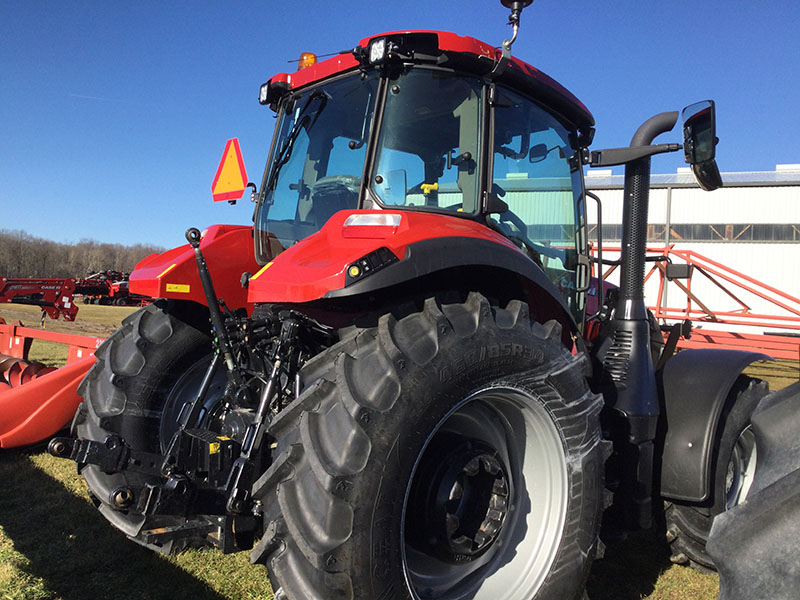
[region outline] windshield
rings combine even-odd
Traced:
[[[383,205],[446,210],[473,213],[478,209],[478,166],[480,162],[481,82],[476,79],[436,70],[417,68],[389,81],[384,113],[371,188]]]
[[[362,80],[360,74],[355,74],[314,87],[290,98],[281,109],[271,157],[264,176],[256,219],[256,247],[258,260],[263,264],[287,247],[315,232],[337,211],[356,208],[378,85],[378,74],[372,73]]]

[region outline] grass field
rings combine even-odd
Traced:
[[[224,556],[214,551],[191,551],[169,557],[158,556],[134,544],[108,524],[89,502],[83,481],[75,471],[74,463],[49,457],[42,446],[0,452],[0,600],[100,600],[121,598],[127,600],[191,598],[199,600],[269,600],[272,596],[264,566],[250,564],[246,553]],[[671,564],[666,543],[654,532],[641,532],[608,548],[604,558],[595,563],[589,582],[589,595],[592,600],[712,600],[718,597],[718,577]],[[87,305],[81,307],[76,322],[48,321],[46,326],[51,330],[107,337],[115,330],[121,320],[136,309]],[[777,364],[755,364],[748,373],[768,379],[775,390],[798,379],[798,363],[785,361]],[[39,310],[33,307],[0,305],[0,316],[10,323],[20,320],[28,326],[38,326]],[[50,364],[64,364],[57,344],[34,342],[32,357]]]

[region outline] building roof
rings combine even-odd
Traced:
[[[723,181],[723,187],[760,187],[783,186],[800,186],[800,165],[796,164],[789,165],[777,165],[775,171],[729,172],[721,173]],[[672,174],[651,174],[651,188],[682,187],[698,187],[690,168],[685,167]],[[589,169],[586,174],[586,186],[590,189],[622,189],[624,185],[624,174],[614,175],[610,169]]]

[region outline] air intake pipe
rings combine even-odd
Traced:
[[[644,282],[651,159],[648,155],[627,163],[625,168],[621,284],[618,301],[611,324],[611,344],[603,359],[605,377],[608,389],[604,391],[608,405],[614,409],[613,428],[622,428],[620,439],[626,439],[629,446],[621,455],[625,457],[619,484],[622,497],[632,504],[625,513],[631,517],[628,527],[650,527],[652,518],[653,450],[659,411],[658,395],[650,349],[650,325],[644,299]],[[649,146],[655,137],[672,129],[677,121],[678,112],[666,112],[654,116],[641,125],[632,138],[631,148]]]
[[[618,318],[625,320],[648,319],[644,301],[644,278],[647,235],[647,221],[649,201],[650,169],[651,156],[647,156],[626,164],[624,188],[622,257],[620,298],[617,310]],[[661,134],[672,130],[678,118],[678,112],[665,112],[652,117],[642,124],[633,136],[630,147],[640,147],[650,145],[654,138]]]

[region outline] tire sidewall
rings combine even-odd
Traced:
[[[156,302],[141,309],[125,319],[121,328],[103,343],[96,354],[98,360],[81,383],[79,390],[84,399],[73,422],[73,432],[80,438],[104,443],[109,435],[118,435],[131,449],[157,454],[161,453],[160,427],[163,410],[171,389],[186,370],[210,352],[210,337],[168,312],[166,302]],[[118,488],[132,490],[135,503],[143,487],[150,482],[158,483],[158,478],[132,470],[104,474],[97,465],[88,464],[82,467],[81,473],[88,485],[90,492],[98,501],[112,508],[119,523],[135,523],[140,517],[123,511],[116,511],[111,497]]]

